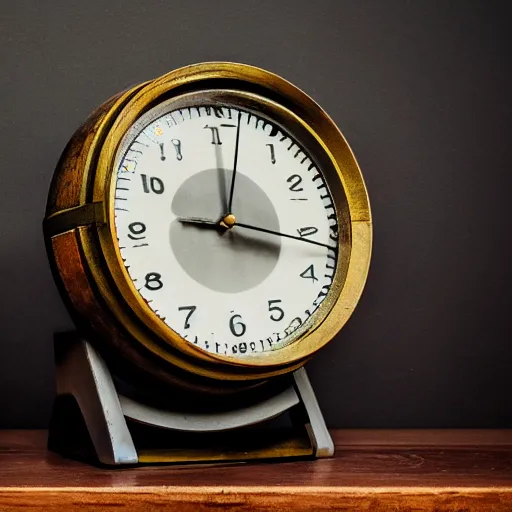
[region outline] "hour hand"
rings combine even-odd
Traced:
[[[216,221],[208,219],[197,217],[178,217],[178,221],[184,224],[196,225],[197,226],[207,228],[223,229],[219,221]]]
[[[236,217],[232,214],[228,214],[219,220],[215,221],[198,217],[179,217],[178,221],[186,224],[190,224],[207,227],[216,227],[216,228],[224,231],[232,228],[236,223]]]

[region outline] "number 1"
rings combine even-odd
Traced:
[[[270,143],[265,145],[269,147],[270,150],[271,162],[273,164],[277,163],[276,162],[274,145]]]

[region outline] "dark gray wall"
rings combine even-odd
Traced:
[[[1,149],[0,254],[2,291],[0,361],[0,427],[40,427],[47,424],[53,396],[52,332],[72,326],[53,284],[43,247],[41,221],[53,168],[70,135],[96,105],[117,91],[183,65],[206,60],[240,61],[264,67],[286,77],[312,95],[333,117],[347,137],[363,169],[372,202],[375,224],[374,256],[367,288],[356,313],[338,338],[309,364],[309,370],[330,426],[512,427],[511,275],[509,195],[511,187],[510,98],[511,90],[508,2],[419,0],[287,1],[170,1],[5,1],[0,8],[0,145]]]

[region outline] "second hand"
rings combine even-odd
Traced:
[[[326,244],[305,238],[298,236],[282,233],[264,228],[258,227],[237,222],[235,222],[234,226],[238,226],[244,228],[262,232],[275,235],[292,239],[308,243],[319,246],[325,247],[329,249],[336,251],[336,248]]]
[[[237,226],[243,228],[266,233],[296,240],[327,248],[337,252],[337,248],[327,244],[305,238],[298,236],[283,233],[276,231],[250,225],[238,222],[232,214],[229,214],[219,221],[214,221],[207,219],[195,217],[186,217],[178,218],[178,221],[185,224],[189,224],[213,228],[223,230],[227,230]]]

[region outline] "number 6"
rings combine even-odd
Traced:
[[[237,337],[240,337],[244,335],[246,331],[246,326],[241,320],[241,315],[236,314],[231,317],[229,324],[230,328],[230,329],[233,335]],[[239,330],[238,333],[235,329],[236,326],[239,326]],[[236,319],[240,319],[239,321],[235,322]]]

